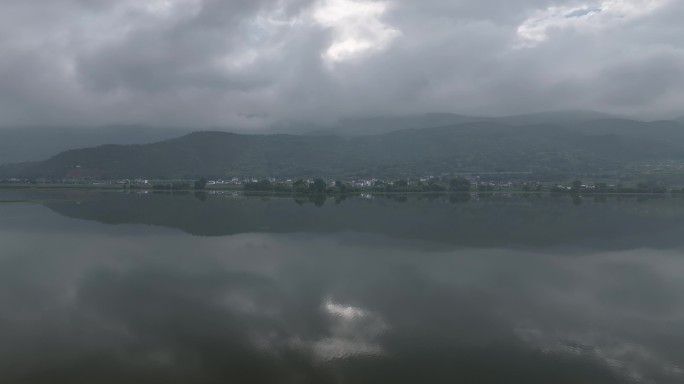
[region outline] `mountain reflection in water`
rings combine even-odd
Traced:
[[[585,199],[579,204],[568,197],[527,196],[366,198],[352,197],[342,201],[296,201],[291,198],[66,192],[2,192],[1,200],[31,200],[39,203],[0,203],[0,383],[226,383],[426,383],[683,383],[684,345],[684,200],[672,198],[641,200],[631,198]]]

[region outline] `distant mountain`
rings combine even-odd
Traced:
[[[491,121],[490,118],[444,113],[429,113],[429,114],[389,117],[381,117],[350,119],[344,119],[338,124],[326,129],[320,129],[312,132],[325,132],[345,136],[373,135],[408,129],[415,129],[454,125],[477,122]]]
[[[614,119],[603,119],[568,125],[572,129],[583,134],[598,135],[616,135],[647,140],[665,141],[674,140],[684,140],[684,126],[676,121],[663,121],[645,122],[623,119]]]
[[[290,131],[303,133],[309,135],[329,135],[352,136],[381,134],[406,129],[419,129],[479,122],[486,122],[520,126],[521,125],[550,124],[562,126],[587,122],[595,120],[612,119],[617,117],[608,114],[592,111],[574,110],[576,111],[557,111],[499,117],[489,117],[442,113],[435,113],[390,117],[381,117],[350,119],[345,119],[330,127],[318,127],[312,126],[296,129],[290,126]]]
[[[179,137],[197,130],[189,128],[134,126],[83,127],[36,127],[0,128],[0,164],[42,160],[68,150],[110,144],[144,144]],[[434,113],[403,116],[344,119],[330,126],[295,123],[262,128],[258,132],[262,134],[286,133],[313,136],[336,136],[349,137],[380,134],[407,129],[416,129],[458,125],[467,123],[486,122],[516,125],[551,124],[565,126],[596,120],[613,119],[613,116],[591,111],[561,111],[503,117],[487,117],[442,113]],[[217,128],[216,130],[248,134],[255,132],[247,130]]]
[[[493,119],[493,121],[505,124],[516,125],[551,124],[566,126],[565,125],[582,123],[599,120],[617,119],[617,116],[599,112],[587,110],[565,110],[563,111],[553,111],[537,113],[508,116]]]
[[[401,130],[383,134],[353,137],[293,135],[248,135],[220,132],[197,132],[175,139],[144,145],[110,145],[67,151],[41,162],[0,166],[0,177],[91,178],[109,179],[132,178],[177,178],[249,176],[254,177],[400,177],[459,172],[531,172],[542,174],[624,169],[626,164],[675,160],[684,162],[684,142],[681,129],[675,129],[676,124],[609,121],[602,123],[587,123],[569,127],[550,125],[513,126],[488,122],[470,123],[444,127]]]
[[[108,126],[104,127],[81,128],[71,127],[34,127],[4,128],[0,129],[0,164],[18,162],[42,160],[66,150],[108,144],[144,144],[172,138],[191,133],[192,129],[174,128],[159,128],[139,126]]]

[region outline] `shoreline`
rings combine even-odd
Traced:
[[[249,191],[242,188],[208,188],[201,190],[192,189],[164,190],[149,188],[127,188],[117,185],[75,185],[53,184],[37,184],[33,185],[23,184],[18,185],[8,184],[0,184],[0,192],[5,191],[82,191],[141,192],[157,194],[193,193],[237,192],[245,195],[276,196],[292,196],[315,197],[324,196],[328,197],[343,196],[350,196],[362,194],[370,194],[380,196],[400,196],[405,195],[416,196],[459,195],[484,196],[508,194],[522,195],[594,197],[601,196],[684,196],[683,194],[668,191],[660,193],[654,192],[614,192],[606,193],[586,192],[578,193],[547,191],[502,190],[482,192],[474,190],[457,192],[449,191],[400,191],[388,192],[369,189],[362,189],[341,193],[315,193],[288,191]],[[0,202],[16,202],[14,201],[6,201],[0,200]],[[20,200],[18,202],[26,202]]]

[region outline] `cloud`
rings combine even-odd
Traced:
[[[312,15],[314,20],[322,26],[331,29],[334,33],[334,40],[322,56],[326,59],[333,62],[351,59],[369,51],[379,51],[383,49],[402,33],[382,23],[380,17],[388,10],[388,2],[369,2],[350,0],[325,0],[314,8]]]
[[[636,19],[645,17],[669,4],[671,0],[605,0],[595,1],[589,3],[571,6],[553,6],[543,10],[537,11],[534,15],[523,22],[518,29],[518,34],[522,41],[521,46],[534,46],[547,40],[549,32],[554,29],[573,29],[579,32],[589,32],[598,33],[605,29],[618,27]]]
[[[0,126],[31,124],[43,125],[133,123],[160,125],[259,127],[286,122],[329,123],[345,117],[433,112],[437,111],[494,115],[556,109],[590,109],[657,117],[680,115],[684,89],[679,68],[684,67],[684,27],[681,22],[684,3],[661,0],[529,0],[517,1],[381,0],[149,0],[143,1],[5,0],[0,7]],[[646,84],[650,95],[637,103],[624,97],[637,84]],[[609,75],[612,68],[631,68],[628,83]],[[653,73],[658,73],[655,83],[649,82]]]

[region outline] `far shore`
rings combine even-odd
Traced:
[[[248,196],[350,196],[362,194],[370,194],[380,196],[402,196],[459,195],[488,196],[509,194],[524,195],[575,196],[587,197],[606,196],[679,196],[683,194],[669,191],[656,193],[650,192],[627,192],[623,193],[617,192],[601,192],[583,191],[579,193],[563,192],[557,192],[546,189],[539,191],[528,191],[514,188],[489,191],[478,191],[474,189],[470,191],[397,191],[391,192],[374,190],[373,188],[359,188],[352,191],[342,192],[327,192],[319,194],[309,192],[287,191],[257,191],[245,190],[242,185],[232,185],[208,186],[204,189],[195,189],[191,188],[174,190],[156,189],[151,185],[137,185],[133,186],[117,184],[36,184],[0,183],[0,191],[15,191],[30,190],[53,191],[65,190],[80,191],[100,191],[137,192],[166,194],[181,193],[202,193],[235,192],[244,194]],[[24,202],[27,200],[0,200],[0,203]]]

